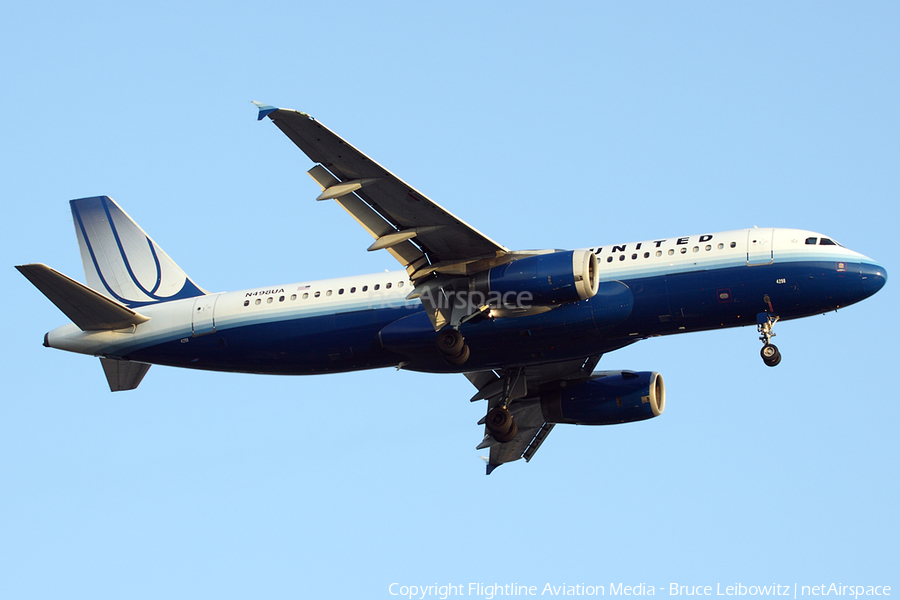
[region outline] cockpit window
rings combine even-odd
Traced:
[[[808,237],[810,238],[806,238],[805,243],[807,245],[816,245],[818,240],[818,238],[814,237]]]
[[[837,245],[835,242],[830,239],[826,238],[821,238],[819,245],[824,245],[822,246],[829,245]]]

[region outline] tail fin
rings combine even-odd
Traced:
[[[196,285],[186,274],[112,199],[106,196],[72,200],[70,203],[87,282],[90,287],[132,308],[155,303],[199,296],[208,293]]]

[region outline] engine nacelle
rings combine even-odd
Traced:
[[[501,304],[507,306],[545,306],[588,299],[597,294],[599,283],[599,272],[597,258],[593,252],[585,250],[575,250],[532,256],[514,261],[475,275],[472,280],[472,288],[490,299],[501,299]]]
[[[665,389],[663,379],[658,372],[616,372],[598,373],[599,377],[556,392],[542,394],[540,403],[545,422],[590,425],[606,425],[640,421],[660,415],[665,409]]]

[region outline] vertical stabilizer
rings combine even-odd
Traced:
[[[75,227],[88,286],[132,308],[154,303],[199,296],[205,294],[163,250],[108,196],[70,200]]]

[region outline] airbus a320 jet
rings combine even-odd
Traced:
[[[200,287],[108,196],[70,201],[87,286],[39,263],[16,267],[73,322],[46,333],[45,346],[99,357],[111,391],[135,389],[152,364],[217,371],[270,374],[323,374],[393,366],[423,372],[464,374],[477,389],[471,400],[486,400],[483,438],[476,448],[489,450],[487,473],[504,463],[533,457],[556,423],[606,425],[650,419],[664,412],[666,395],[663,379],[657,372],[594,371],[602,355],[650,337],[756,324],[766,365],[777,366],[782,356],[771,340],[776,322],[830,312],[868,298],[886,285],[886,269],[820,233],[792,229],[760,228],[688,235],[573,250],[512,250],[479,232],[367,157],[307,114],[256,103],[260,120],[268,118],[316,164],[307,172],[322,190],[317,199],[337,202],[374,238],[368,251],[385,250],[404,267],[399,271],[334,279],[269,285],[234,292],[210,293]]]

